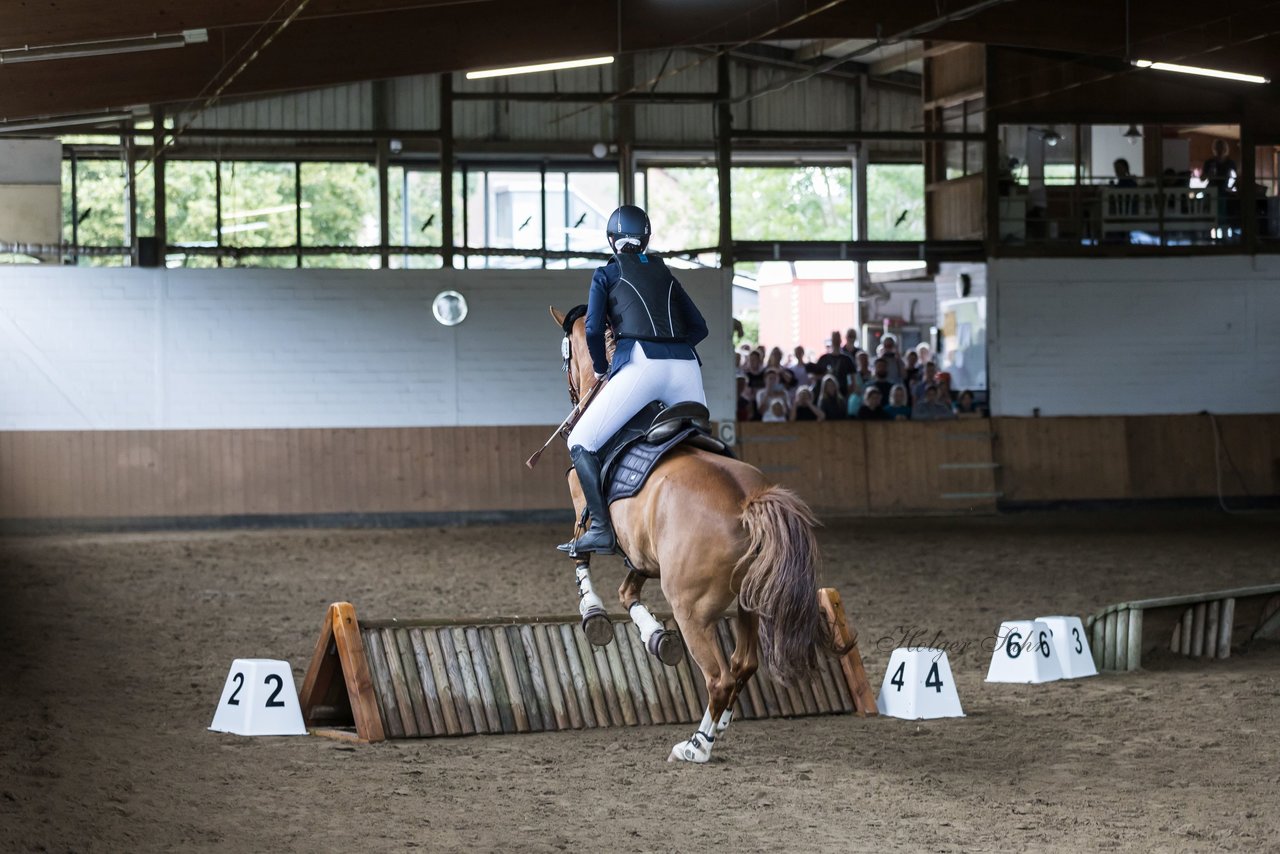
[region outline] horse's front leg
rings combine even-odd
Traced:
[[[594,590],[589,571],[589,559],[585,556],[577,559],[575,570],[576,583],[579,595],[579,609],[582,620],[582,629],[593,646],[604,646],[611,642],[614,636],[612,625],[601,599]]]
[[[684,657],[684,648],[677,632],[665,629],[640,600],[640,594],[647,577],[635,570],[630,570],[618,590],[619,601],[627,611],[638,630],[642,642],[648,651],[669,666],[676,666]]]

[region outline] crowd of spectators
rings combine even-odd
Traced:
[[[929,346],[923,343],[901,354],[895,337],[885,334],[874,355],[858,347],[855,329],[848,330],[844,337],[834,330],[823,354],[813,361],[801,346],[786,356],[781,349],[744,344],[734,353],[737,371],[737,421],[822,421],[852,419],[872,421],[910,420],[933,421],[985,416],[985,412],[975,404],[973,391],[952,389],[950,373],[939,370]]]

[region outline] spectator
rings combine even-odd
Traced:
[[[780,347],[773,347],[769,352],[768,358],[766,363],[766,367],[772,367],[781,370],[782,368],[783,353]]]
[[[1137,188],[1137,183],[1130,170],[1130,165],[1126,158],[1116,158],[1113,165],[1116,180],[1112,182],[1114,186],[1124,188]]]
[[[798,385],[805,385],[808,381],[806,362],[806,354],[803,346],[796,346],[793,352],[793,361],[789,367],[790,370],[794,375]]]
[[[774,397],[770,399],[768,407],[763,413],[761,419],[764,422],[784,422],[788,420],[788,410],[783,399],[779,397]]]
[[[797,390],[801,387],[794,373],[789,369],[783,368],[780,374],[780,382],[786,393],[790,402],[794,404]]]
[[[844,353],[856,362],[858,353],[864,352],[857,345],[857,330],[854,328],[847,328],[845,335],[845,342],[843,348]]]
[[[980,418],[985,416],[984,411],[976,405],[974,395],[972,391],[966,389],[960,393],[956,405],[956,415],[960,418]]]
[[[886,359],[887,373],[886,378],[892,383],[904,382],[906,375],[906,367],[898,352],[896,339],[891,335],[885,335],[882,340],[880,357]]]
[[[744,373],[748,381],[748,386],[753,389],[758,389],[762,388],[764,384],[763,363],[761,356],[757,351],[753,350],[748,354]]]
[[[922,342],[916,346],[915,351],[917,354],[921,365],[926,365],[934,361],[931,348],[928,343]]]
[[[774,398],[781,398],[789,410],[790,404],[790,396],[781,381],[781,368],[769,367],[764,372],[764,380],[762,386],[756,393],[756,402],[757,410],[764,413],[769,407],[769,402]]]
[[[754,395],[749,389],[746,376],[741,374],[736,377],[737,387],[736,420],[741,422],[755,420],[757,412]]]
[[[817,364],[821,373],[834,375],[839,383],[839,387],[842,394],[847,394],[850,376],[855,368],[854,361],[840,349],[840,334],[833,330],[831,338],[826,341],[827,352],[818,360]]]
[[[1201,172],[1201,178],[1206,181],[1206,185],[1217,190],[1220,195],[1227,192],[1234,192],[1236,188],[1237,167],[1235,161],[1229,157],[1229,145],[1225,139],[1216,139],[1213,143],[1212,148],[1213,156],[1204,162]]]
[[[905,383],[909,391],[920,380],[921,372],[918,355],[914,349],[907,351],[905,358],[906,372]]]
[[[930,384],[923,388],[922,394],[917,400],[912,410],[912,420],[921,421],[927,421],[950,420],[956,417],[949,405],[940,402],[938,398],[938,385]]]
[[[907,389],[902,383],[894,384],[890,393],[889,405],[883,409],[891,420],[909,420],[911,411],[908,402]]]
[[[954,411],[953,393],[951,387],[951,374],[945,371],[937,373],[938,401],[946,405]]]
[[[862,405],[858,409],[857,420],[888,420],[889,418],[882,405],[883,396],[879,388],[875,385],[869,385],[865,392]]]
[[[811,390],[807,387],[802,387],[797,390],[795,406],[792,410],[788,420],[795,421],[822,421],[826,417],[823,411],[814,404]]]
[[[936,385],[938,372],[936,363],[929,361],[924,364],[924,372],[923,377],[917,384],[912,387],[912,398],[917,401],[923,399],[926,387],[932,385]]]
[[[838,382],[834,376],[828,375],[821,380],[818,405],[825,416],[824,420],[840,420],[847,417],[847,404],[845,399],[839,392]]]
[[[874,387],[879,390],[881,401],[887,400],[890,392],[894,383],[889,380],[888,375],[888,361],[883,357],[878,357],[875,362],[875,366],[873,378],[867,387]]]

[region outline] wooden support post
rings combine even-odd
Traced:
[[[841,664],[854,702],[856,714],[860,716],[874,716],[878,714],[875,694],[865,672],[861,656],[857,646],[857,637],[848,624],[839,593],[833,588],[822,588],[819,592],[820,605],[831,625],[833,641],[838,648],[849,647],[848,652],[842,657]]]
[[[327,705],[324,698],[337,688],[337,682],[344,683],[356,733],[354,740],[365,742],[381,742],[386,738],[374,690],[373,682],[354,607],[351,603],[339,602],[329,607],[300,695],[300,703],[304,721],[310,727],[314,725],[317,709]],[[341,732],[327,731],[323,734],[343,736]]]

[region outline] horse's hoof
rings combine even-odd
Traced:
[[[603,609],[594,609],[583,615],[582,628],[590,643],[595,646],[605,646],[612,642],[614,635],[612,623]]]
[[[671,630],[661,630],[653,634],[648,641],[649,652],[654,655],[667,666],[676,666],[683,660],[685,653],[684,646],[678,633]]]
[[[699,738],[695,737],[680,743],[674,746],[667,760],[669,762],[689,762],[697,764],[704,764],[709,762],[711,754],[710,746],[705,743]]]

